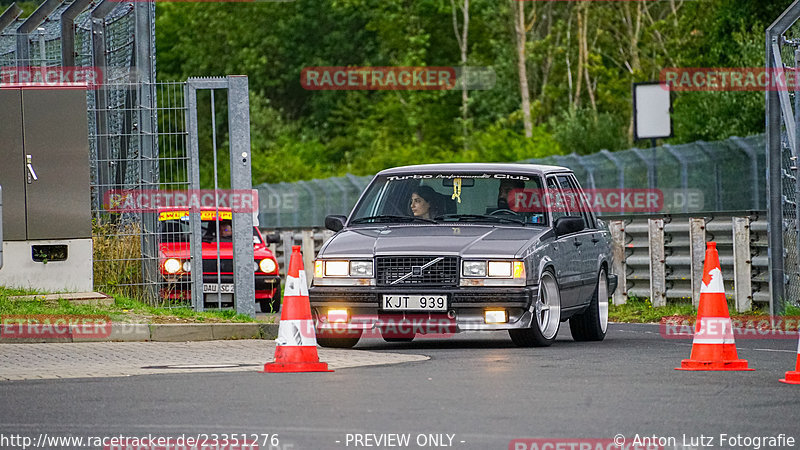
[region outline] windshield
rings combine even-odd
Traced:
[[[190,226],[188,216],[177,220],[163,220],[159,222],[159,235],[161,242],[189,242],[190,236]],[[215,221],[202,220],[201,222],[202,242],[216,242],[217,230]],[[232,242],[232,230],[231,221],[227,220],[219,220],[220,230],[220,242]],[[253,227],[253,244],[260,244],[261,242],[257,229]]]
[[[350,220],[350,224],[369,223],[413,223],[479,222],[529,225],[547,225],[547,219],[544,208],[522,208],[514,198],[522,192],[539,192],[543,189],[541,180],[538,176],[506,173],[426,173],[404,175],[382,176],[376,179],[357,206]]]

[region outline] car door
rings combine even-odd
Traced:
[[[581,187],[573,174],[569,174],[564,181],[562,177],[558,177],[560,182],[565,181],[569,183],[571,191],[575,193],[575,203],[572,205],[579,209],[580,214],[584,221],[585,228],[582,232],[576,233],[575,240],[577,244],[579,253],[579,259],[578,263],[581,268],[581,275],[582,285],[579,296],[581,302],[589,302],[594,292],[598,268],[598,255],[600,251],[600,230],[597,229],[596,221],[586,201],[586,198]]]
[[[553,259],[556,272],[556,277],[561,293],[562,308],[574,306],[578,303],[582,284],[582,271],[578,264],[580,259],[578,250],[579,246],[575,244],[575,233],[567,235],[558,236],[554,242],[549,256]],[[575,214],[571,211],[567,197],[567,193],[563,191],[555,176],[548,176],[546,181],[548,196],[551,201],[550,211],[551,215],[551,223],[555,224],[558,218]]]

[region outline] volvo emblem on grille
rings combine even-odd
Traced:
[[[421,266],[412,266],[412,270],[404,275],[400,277],[391,283],[393,285],[400,283],[413,276],[422,276],[422,271],[427,268],[445,259],[442,257],[438,257],[425,264]]]

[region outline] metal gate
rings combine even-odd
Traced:
[[[216,119],[227,115],[227,138],[230,144],[231,189],[247,190],[251,189],[248,97],[246,77],[191,79],[186,82],[155,82],[155,6],[153,2],[131,2],[78,0],[68,3],[58,0],[46,0],[29,18],[19,19],[21,11],[14,3],[0,14],[0,70],[43,72],[54,68],[87,67],[98,73],[98,80],[86,90],[91,182],[93,261],[94,289],[146,301],[157,306],[191,306],[199,310],[204,308],[203,277],[194,274],[205,272],[201,253],[200,212],[188,214],[186,230],[168,229],[157,208],[128,207],[125,202],[133,193],[159,195],[166,191],[189,193],[202,187],[219,189],[218,180],[203,180],[199,170],[200,162],[214,158],[213,168],[217,166],[217,128],[225,130],[225,120]],[[232,266],[236,312],[253,315],[255,310],[253,271],[252,214],[233,213],[234,237]],[[187,265],[173,274],[165,272],[166,253],[177,241],[188,243],[192,254],[186,258]],[[228,101],[227,113],[222,113],[198,100],[197,93],[210,90]],[[218,295],[209,305],[220,306],[222,298]],[[218,285],[223,265],[216,264]]]
[[[800,137],[798,126],[800,122],[800,91],[791,92],[787,89],[773,89],[766,92],[767,178],[769,228],[770,300],[772,314],[782,314],[786,303],[798,304],[800,300],[800,202],[800,177],[798,173],[798,144]],[[800,40],[787,38],[788,32],[800,18],[800,1],[796,0],[766,31],[766,68],[777,76],[784,76],[784,71],[796,71],[800,66]],[[791,103],[794,96],[794,109]]]

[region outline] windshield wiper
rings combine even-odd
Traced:
[[[458,221],[492,222],[511,223],[515,223],[525,225],[526,223],[524,220],[510,217],[491,215],[461,214],[448,214],[435,217],[436,220],[441,220],[454,219]]]
[[[436,221],[430,219],[426,219],[414,216],[407,216],[385,215],[377,215],[375,216],[371,216],[354,219],[351,223],[382,222],[410,222],[417,221],[429,223],[436,223]]]

